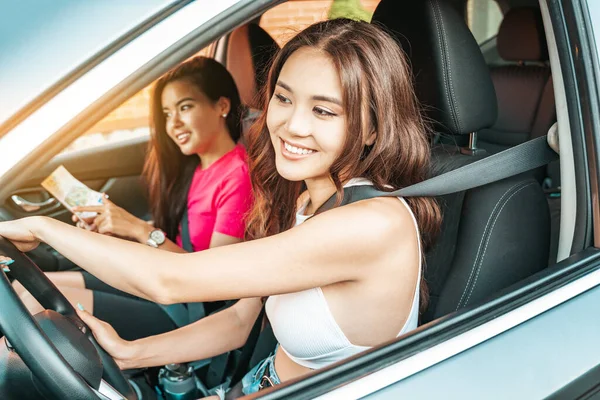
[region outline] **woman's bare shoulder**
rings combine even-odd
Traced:
[[[418,242],[418,235],[411,212],[405,203],[400,199],[394,198],[375,198],[360,201],[330,210],[319,215],[306,222],[306,228],[314,228],[319,235],[325,234],[337,237],[347,245],[341,247],[358,246],[369,252],[386,252],[391,248],[395,248],[407,246],[407,248],[413,247],[418,250],[415,246]]]
[[[395,197],[378,197],[364,200],[349,204],[338,209],[341,217],[353,222],[380,232],[388,234],[392,234],[399,231],[404,233],[407,227],[414,229],[414,222],[412,214],[410,210],[404,201]]]

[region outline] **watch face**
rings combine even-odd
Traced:
[[[150,238],[156,242],[159,245],[165,242],[165,233],[160,230],[155,230],[150,233]]]

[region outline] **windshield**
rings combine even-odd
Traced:
[[[37,96],[116,39],[134,27],[170,4],[174,0],[149,0],[124,2],[120,0],[86,1],[72,0],[50,1],[24,0],[16,2],[4,2],[0,16],[0,85],[2,89],[0,97],[0,125]]]
[[[1,146],[6,152],[0,160],[0,178],[36,148],[90,105],[155,57],[196,29],[200,29],[210,19],[236,4],[240,0],[224,0],[217,2],[206,0],[205,1],[183,2],[185,6],[163,19],[154,22],[149,28],[121,47],[114,53],[71,83],[37,109],[0,138]],[[28,86],[17,79],[0,81],[3,88],[2,99],[9,97],[3,86],[8,82],[12,92],[19,92],[20,98],[29,99],[18,91]],[[46,68],[42,62],[30,66],[33,76],[39,71],[44,76]],[[26,73],[17,74],[13,65],[12,76],[24,80],[30,79]],[[76,47],[81,44],[81,40],[72,39],[68,45]],[[0,78],[5,79],[3,72],[6,68],[0,61]],[[30,91],[35,96],[40,94],[36,91]],[[111,37],[120,37],[119,33]]]

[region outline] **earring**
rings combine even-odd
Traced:
[[[223,113],[222,116],[224,118],[228,117],[227,116],[227,113]]]

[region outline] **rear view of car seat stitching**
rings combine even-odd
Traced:
[[[433,248],[428,251],[425,276],[430,292],[430,303],[420,322],[427,322],[463,307],[483,301],[503,289],[547,267],[550,225],[548,206],[541,186],[531,178],[519,175],[470,190],[438,197],[444,213],[442,230]],[[409,57],[415,77],[416,92],[429,120],[433,122],[436,130],[445,136],[466,137],[471,132],[479,132],[494,125],[497,111],[496,97],[489,70],[478,45],[462,17],[446,2],[435,0],[408,2],[382,0],[374,13],[373,22],[384,25],[394,35]],[[439,174],[476,161],[486,155],[463,155],[455,146],[439,145],[433,149],[433,175]],[[453,92],[451,97],[445,78],[452,75]],[[453,69],[449,75],[445,68]],[[439,29],[441,23],[445,29]]]

